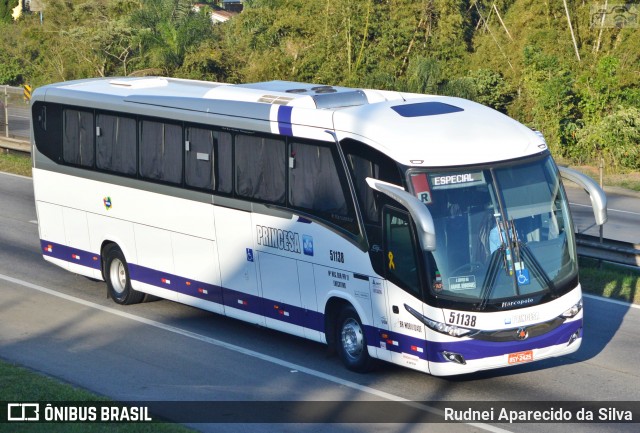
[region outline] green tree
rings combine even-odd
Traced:
[[[181,67],[187,54],[198,49],[199,45],[212,35],[212,23],[204,10],[199,13],[194,12],[190,0],[141,0],[139,9],[135,10],[131,15],[129,23],[132,27],[137,28],[136,41],[138,45],[138,53],[142,58],[141,65],[170,76]]]
[[[633,107],[620,107],[616,110],[598,121],[589,124],[577,132],[577,147],[581,158],[588,161],[595,161],[602,154],[606,161],[606,165],[617,170],[622,169],[640,170],[640,109]]]
[[[26,81],[35,84],[101,75],[159,74],[227,82],[263,81],[277,79],[461,96],[495,108],[543,132],[553,152],[582,161],[593,157],[593,149],[597,141],[611,164],[621,168],[631,166],[636,153],[624,143],[635,143],[636,108],[640,106],[640,33],[634,28],[602,28],[592,23],[591,1],[566,0],[581,61],[577,59],[563,2],[537,2],[530,0],[359,0],[246,0],[244,11],[226,23],[212,25],[206,13],[195,13],[188,0],[99,0],[76,2],[65,0],[45,0],[44,22],[28,14],[16,23],[3,23],[15,1],[0,0],[0,80],[15,85]]]
[[[504,113],[506,113],[509,105],[515,97],[515,93],[502,74],[488,69],[477,69],[468,75],[471,81],[474,95],[470,98],[477,102],[486,105]]]
[[[601,116],[609,113],[619,105],[621,98],[621,90],[619,84],[618,72],[620,65],[619,59],[613,56],[606,55],[600,58],[597,62],[586,69],[582,79],[581,94],[581,109],[586,120],[599,120]]]
[[[537,46],[527,46],[524,50],[524,62],[521,103],[526,107],[525,121],[533,127],[543,132],[551,149],[566,154],[570,151],[573,140],[571,133],[575,128],[575,124],[580,117],[578,106],[578,99],[574,86],[575,81],[570,67],[561,61],[557,55],[549,54]]]
[[[10,57],[4,53],[0,53],[0,85],[12,85],[14,86],[22,84],[22,73],[21,68],[16,58]]]

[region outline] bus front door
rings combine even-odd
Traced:
[[[420,273],[416,247],[417,243],[411,218],[407,212],[395,208],[387,207],[383,210],[385,254],[386,291],[388,299],[389,333],[386,347],[391,353],[391,361],[395,363],[419,370],[428,372],[428,363],[426,359],[426,331],[423,323],[416,317],[416,313],[423,314],[421,295]]]

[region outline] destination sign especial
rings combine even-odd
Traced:
[[[434,188],[445,187],[449,185],[466,184],[484,183],[484,177],[482,172],[475,172],[473,173],[466,173],[443,175],[432,175],[431,178],[432,184]]]

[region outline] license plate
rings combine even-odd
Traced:
[[[531,350],[527,350],[529,351],[525,351],[509,354],[508,357],[508,363],[511,364],[521,363],[533,361],[534,357],[533,356],[533,351]]]

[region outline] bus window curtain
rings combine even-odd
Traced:
[[[71,110],[64,110],[63,123],[64,121],[63,134],[63,160],[68,163],[89,167],[94,166],[93,125],[93,114],[85,111]]]
[[[211,130],[198,128],[188,128],[186,134],[186,139],[189,143],[189,149],[185,151],[185,181],[188,186],[211,190],[214,188],[214,178],[213,174],[214,158],[214,136],[215,132]]]
[[[285,195],[286,162],[285,155],[285,141],[261,137],[240,135],[236,138],[236,153],[235,157],[236,169],[236,183],[237,193],[242,196],[284,205]]]
[[[348,209],[343,190],[331,150],[327,147],[298,143],[291,143],[291,156],[295,162],[293,168],[290,168],[290,193],[289,197],[292,205],[298,207],[321,213],[347,216]]]
[[[147,121],[140,122],[140,174],[142,177],[174,183],[180,183],[182,176],[182,128],[178,125]]]
[[[97,130],[96,145],[97,150],[96,163],[98,168],[130,175],[135,175],[137,170],[136,163],[136,123],[135,119],[101,114],[97,116],[96,123]]]

